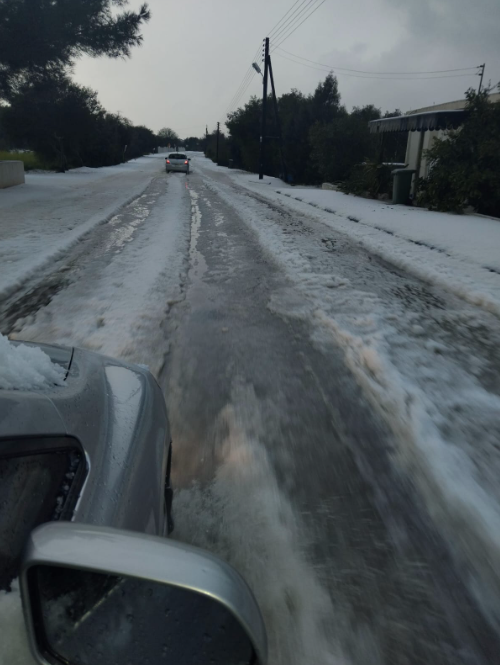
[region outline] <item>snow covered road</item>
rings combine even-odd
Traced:
[[[27,309],[26,315],[17,319],[12,329],[13,335],[34,341],[51,339],[65,345],[83,346],[105,354],[148,365],[156,376],[163,366],[168,349],[164,324],[171,305],[181,298],[182,274],[186,272],[186,257],[189,240],[189,194],[182,181],[173,179],[167,183],[163,175],[154,179],[144,193],[123,209],[74,251],[66,255],[63,267],[51,275],[52,291],[59,291],[44,308],[39,309],[39,292],[29,293],[22,299],[21,310]],[[12,304],[9,310],[11,314],[15,308]]]
[[[100,169],[81,168],[71,170],[64,174],[46,173],[26,174],[26,184],[0,191],[0,256],[2,268],[0,275],[0,296],[4,297],[23,286],[31,276],[37,275],[54,260],[64,254],[95,226],[108,220],[124,205],[138,196],[150,182],[153,175],[160,168],[156,157],[144,157],[122,165]]]
[[[500,327],[493,306],[497,274],[472,263],[475,256],[448,256],[440,274],[444,280],[419,279],[413,256],[388,245],[382,251],[374,230],[349,222],[347,209],[337,217],[257,183],[248,176],[217,168],[202,157],[193,156],[191,176],[161,173],[161,162],[154,158],[127,183],[131,191],[143,192],[52,261],[1,302],[2,330],[20,338],[82,346],[149,365],[165,390],[173,432],[176,527],[175,537],[216,551],[242,571],[256,594],[268,625],[272,665],[313,663],[440,664],[494,663],[500,648],[500,493],[497,480],[500,472]],[[446,286],[444,278],[470,257],[463,288],[478,282],[482,299],[476,300]],[[52,247],[57,223],[48,220],[48,248]],[[364,226],[385,226],[380,214]],[[61,217],[55,200],[50,214]],[[418,244],[417,252],[435,252]],[[7,662],[16,662],[11,647]]]

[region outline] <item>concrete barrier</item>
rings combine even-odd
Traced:
[[[0,189],[11,187],[25,183],[24,164],[22,161],[7,160],[5,161],[0,161]]]

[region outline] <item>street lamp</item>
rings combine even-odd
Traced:
[[[252,67],[253,67],[255,71],[263,76],[262,72],[258,64],[254,62],[253,64],[252,62]]]

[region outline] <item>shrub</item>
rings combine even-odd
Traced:
[[[363,195],[367,194],[373,198],[377,198],[380,194],[390,194],[392,186],[392,171],[394,167],[387,165],[371,161],[356,165],[351,171],[349,178],[339,186],[344,193],[352,193],[358,195]]]
[[[428,178],[419,181],[418,202],[432,209],[444,211],[461,212],[469,205],[473,206],[478,212],[489,215],[500,216],[500,103],[493,104],[488,101],[488,94],[485,90],[479,94],[470,89],[467,94],[467,107],[468,114],[462,127],[454,131],[450,131],[446,138],[436,140],[426,154],[432,165]]]
[[[20,152],[0,151],[0,161],[7,160],[16,160],[23,161],[25,170],[26,171],[37,169],[45,170],[49,170],[53,167],[49,164],[48,164],[33,152],[29,151]]]

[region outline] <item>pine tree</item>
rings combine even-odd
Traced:
[[[55,78],[63,76],[77,57],[85,54],[95,57],[104,55],[113,58],[129,56],[132,48],[142,43],[141,27],[150,17],[148,6],[144,3],[137,12],[124,9],[129,0],[0,0],[0,99],[9,99],[26,81],[49,75]],[[122,9],[117,13],[116,8]]]

